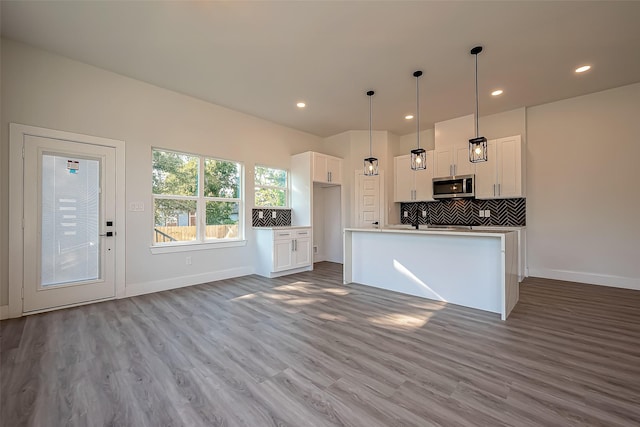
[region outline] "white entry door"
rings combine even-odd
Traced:
[[[375,222],[383,226],[384,219],[381,213],[381,183],[383,182],[380,175],[374,176],[366,176],[359,172],[356,177],[357,182],[356,195],[357,220],[356,223],[358,228],[373,228]]]
[[[24,135],[24,232],[23,309],[25,313],[115,297],[115,249],[116,229],[119,224],[115,224],[115,166],[115,148],[111,147],[44,137]]]

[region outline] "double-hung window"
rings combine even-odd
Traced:
[[[205,243],[228,240],[238,240],[242,238],[242,215],[243,211],[242,190],[242,180],[243,172],[241,163],[160,149],[152,149],[153,163],[152,183],[154,208],[154,245],[163,245],[188,242],[195,243]]]
[[[254,170],[255,180],[255,200],[254,205],[257,207],[289,207],[288,175],[286,170],[256,165]]]

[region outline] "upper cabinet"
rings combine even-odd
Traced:
[[[524,174],[522,157],[521,136],[516,136],[497,139],[488,141],[488,158],[487,162],[476,163],[476,198],[483,199],[524,197],[525,193],[524,191],[523,178]]]
[[[425,201],[430,201],[434,200],[432,190],[433,190],[432,181],[434,170],[434,151],[427,151],[426,161],[428,167],[424,170],[415,171],[411,169],[411,155],[398,156],[394,158],[395,173],[394,202],[400,202]]]
[[[435,162],[434,166],[435,170],[434,177],[443,177],[457,175],[466,175],[475,173],[475,164],[469,161],[469,147],[467,143],[463,144],[459,144],[442,148],[437,148],[435,151]]]
[[[341,172],[342,168],[342,159],[324,154],[312,152],[313,162],[313,181],[316,182],[336,184],[342,184],[342,176]]]

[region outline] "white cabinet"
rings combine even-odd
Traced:
[[[460,144],[458,145],[450,146],[443,148],[436,149],[434,155],[435,160],[434,163],[434,177],[443,177],[457,175],[466,175],[475,173],[475,164],[469,161],[469,148],[468,144]]]
[[[476,163],[476,198],[484,199],[501,198],[511,198],[524,196],[521,137],[516,136],[497,139],[488,141],[488,162]]]
[[[311,227],[302,227],[300,228],[273,228],[256,229],[256,239],[259,252],[256,273],[266,277],[275,277],[296,272],[303,271],[311,269],[312,260]]]
[[[312,155],[313,159],[313,181],[316,182],[338,184],[342,184],[342,159],[324,154],[314,152]]]
[[[415,171],[411,169],[411,155],[398,156],[394,158],[395,176],[395,181],[394,202],[433,201],[433,191],[432,179],[434,175],[434,151],[427,151],[426,156],[427,169],[423,170]]]

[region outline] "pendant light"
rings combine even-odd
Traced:
[[[421,71],[416,71],[412,74],[416,79],[416,118],[417,148],[412,150],[411,151],[411,169],[416,170],[422,170],[426,169],[426,151],[420,147],[420,125],[419,102],[419,78],[424,73]]]
[[[371,90],[366,93],[369,98],[369,143],[370,153],[369,157],[364,159],[364,175],[369,176],[373,176],[378,175],[378,159],[372,156],[372,97],[375,92]]]
[[[475,98],[476,102],[475,125],[475,131],[476,137],[469,140],[469,161],[473,163],[483,162],[487,162],[487,139],[484,137],[479,135],[478,124],[479,123],[478,108],[478,54],[483,50],[482,46],[477,46],[470,50],[470,53],[475,56]]]

